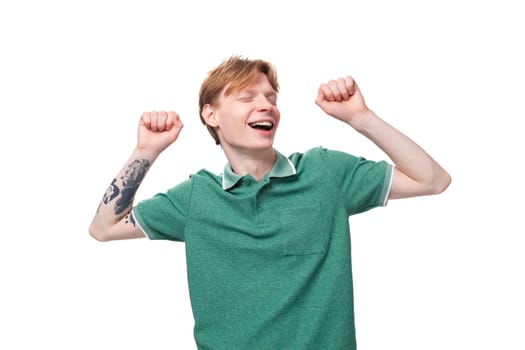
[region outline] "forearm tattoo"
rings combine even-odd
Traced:
[[[116,184],[117,179],[114,179],[106,191],[105,196],[104,194],[103,200],[104,204],[107,204],[115,198],[120,192],[120,191],[117,185]]]
[[[150,166],[150,162],[145,159],[133,161],[128,167],[124,174],[120,179],[122,180],[122,189],[117,184],[117,179],[114,179],[108,188],[103,198],[103,203],[107,204],[117,198],[114,211],[117,216],[121,216],[127,208],[131,206],[135,195],[138,188],[145,176]],[[134,223],[132,218],[130,218],[131,222]]]
[[[130,225],[136,226],[135,220],[130,210],[129,212],[125,217],[125,223],[128,224],[132,224]]]

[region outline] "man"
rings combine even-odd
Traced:
[[[190,296],[195,321],[194,336],[199,349],[335,349],[356,349],[348,216],[385,204],[387,200],[441,193],[450,184],[450,176],[422,148],[377,116],[368,108],[356,83],[350,76],[321,84],[315,102],[327,114],[347,124],[371,140],[391,158],[394,166],[319,147],[286,157],[273,148],[274,137],[280,121],[277,99],[279,87],[274,67],[265,61],[231,57],[211,71],[201,87],[199,102],[201,119],[214,139],[222,147],[228,162],[221,177],[203,169],[169,191],[140,202],[133,208],[133,198],[148,169],[162,152],[177,139],[183,125],[176,112],[145,112],[140,119],[137,145],[129,160],[111,184],[111,189],[102,201],[90,227],[91,235],[101,241],[145,237],[185,242]]]

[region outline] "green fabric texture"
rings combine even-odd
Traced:
[[[279,153],[274,168],[258,183],[250,175],[239,177],[225,167],[224,178],[202,169],[186,181],[163,193],[138,203],[133,212],[134,218],[149,238],[185,241],[189,289],[195,323],[194,336],[198,349],[229,350],[252,349],[329,350],[352,349],[356,347],[354,317],[349,216],[386,204],[392,169],[386,162],[375,162],[340,152],[318,147],[303,153],[294,153],[288,159]]]

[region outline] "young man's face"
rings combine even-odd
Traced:
[[[216,129],[220,139],[223,149],[235,149],[247,151],[264,150],[273,147],[273,142],[280,118],[280,113],[277,107],[277,93],[272,87],[265,74],[260,73],[253,84],[238,92],[234,92],[227,96],[222,93],[214,109],[215,115]]]

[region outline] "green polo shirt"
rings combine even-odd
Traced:
[[[303,153],[294,153],[288,158],[277,152],[276,162],[271,171],[258,182],[249,175],[239,177],[227,165],[221,177],[203,169],[174,188],[137,204],[133,211],[136,221],[150,239],[164,239],[185,242],[190,298],[195,322],[194,335],[198,349],[227,350],[321,350],[355,349],[355,335],[349,225],[349,216],[386,204],[393,167],[383,161],[376,162],[319,147]]]

